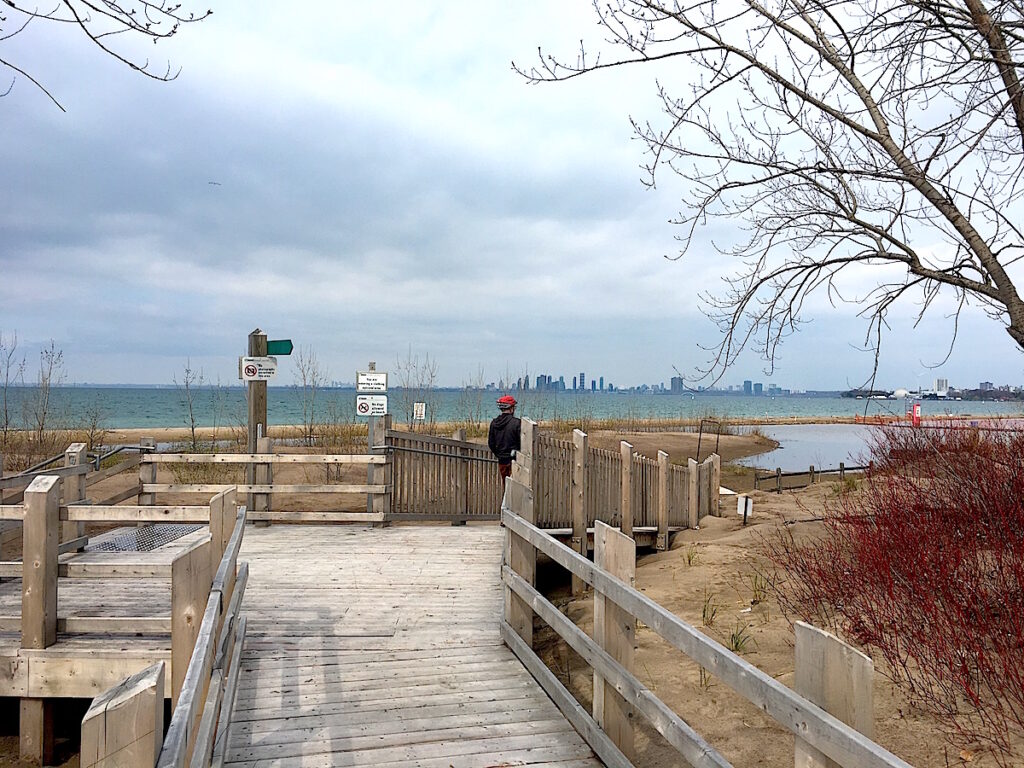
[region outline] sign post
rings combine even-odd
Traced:
[[[357,415],[367,417],[367,437],[369,453],[383,453],[386,439],[386,432],[390,427],[387,398],[387,372],[377,372],[375,362],[369,361],[366,371],[357,371],[357,386],[356,409]],[[390,511],[390,495],[367,494],[367,512],[373,514],[381,514],[385,519],[381,526],[387,526],[386,516]],[[367,465],[367,482],[371,485],[390,484],[390,467],[386,465]]]
[[[247,452],[252,454],[257,452],[258,441],[266,435],[267,411],[267,378],[258,378],[255,374],[247,381],[248,427]],[[248,335],[248,358],[267,358],[267,335],[259,327]],[[246,482],[250,485],[255,484],[256,466],[250,462],[246,467]],[[252,494],[246,494],[246,504],[249,509],[254,509],[254,498]],[[268,525],[267,521],[260,521],[254,525]],[[246,366],[243,362],[243,374],[246,374]]]

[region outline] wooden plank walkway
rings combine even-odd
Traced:
[[[244,600],[248,629],[229,739],[227,764],[251,766],[416,766],[450,768],[523,765],[579,768],[602,765],[520,663],[500,641],[498,625],[504,598],[499,578],[503,532],[498,526],[432,526],[377,528],[286,526],[247,529],[241,559],[250,562],[250,581]]]

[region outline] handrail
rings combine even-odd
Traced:
[[[507,530],[567,569],[700,665],[713,673],[734,690],[804,741],[841,765],[873,768],[910,768],[909,764],[711,639],[640,592],[624,583],[520,516],[503,501],[502,522]],[[505,580],[516,594],[532,606],[535,601],[549,618],[555,618],[538,600],[548,602],[528,584],[509,575]],[[642,685],[638,688],[625,686],[619,691],[624,697],[633,692],[631,703],[643,712],[661,711],[649,701],[655,695]],[[600,657],[599,672],[613,682],[628,683],[627,671],[616,662]],[[651,723],[664,735],[668,732],[680,735],[673,722],[660,717]],[[705,762],[712,757],[704,753],[701,764],[718,764]],[[510,490],[505,500],[520,494]],[[519,486],[524,496],[529,490]]]
[[[246,507],[240,507],[232,533],[217,571],[178,699],[157,763],[157,768],[182,768],[193,754],[201,758],[199,764],[208,765],[216,742],[218,724],[225,706],[230,710],[232,703],[224,698],[225,690],[233,687],[230,676],[237,675],[238,667],[224,669],[225,659],[229,664],[237,658],[237,654],[222,652],[232,643],[239,647],[244,636],[244,622],[236,620],[248,578],[248,567],[245,562],[239,565],[228,604],[224,604],[224,593],[230,581],[228,572],[237,561],[246,522]]]

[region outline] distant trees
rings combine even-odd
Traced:
[[[132,69],[152,79],[167,81],[175,79],[179,73],[169,63],[163,69],[153,68],[148,58],[129,51],[128,41],[150,41],[156,43],[174,36],[182,25],[201,21],[211,14],[212,10],[197,12],[184,9],[181,3],[169,3],[162,0],[107,0],[97,3],[86,0],[56,0],[44,8],[21,0],[4,0],[0,9],[0,70],[7,70],[12,76],[6,90],[0,90],[0,97],[10,92],[18,76],[23,77],[40,89],[60,109],[64,109],[55,96],[22,65],[4,55],[2,43],[22,33],[31,25],[54,23],[74,27],[105,53]]]
[[[706,373],[722,372],[750,344],[773,363],[779,343],[800,325],[808,298],[820,292],[833,304],[852,303],[866,321],[865,345],[877,353],[892,307],[905,298],[915,302],[918,322],[944,296],[940,310],[956,321],[965,305],[974,304],[1003,325],[1018,346],[1024,347],[1024,303],[1015,284],[1024,247],[1021,198],[1024,193],[1024,5],[1013,1],[775,0],[667,2],[660,0],[594,0],[594,11],[608,42],[608,51],[580,50],[573,61],[540,53],[536,66],[515,68],[532,81],[561,81],[609,68],[646,65],[658,72],[658,93],[664,114],[661,120],[632,119],[636,133],[647,149],[647,184],[666,169],[684,179],[681,241],[684,255],[700,228],[719,219],[726,225],[714,228],[716,250],[739,261],[722,266],[724,291],[703,296],[708,311],[724,332]]]

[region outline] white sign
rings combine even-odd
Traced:
[[[356,386],[357,392],[387,392],[387,372],[379,372],[371,371],[369,372],[357,372],[357,382]]]
[[[276,376],[277,370],[277,358],[268,356],[266,357],[241,357],[239,360],[239,377],[244,381],[266,381]]]
[[[414,420],[425,420],[425,402],[414,402],[413,415]]]
[[[357,395],[356,400],[356,409],[357,415],[366,417],[387,415],[388,411],[388,401],[386,395]]]

